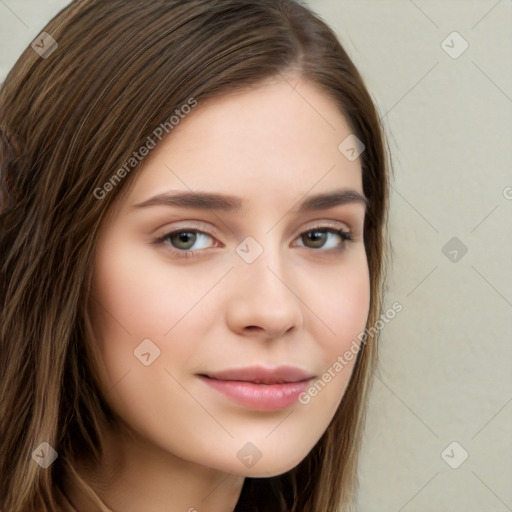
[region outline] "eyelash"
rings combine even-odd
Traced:
[[[206,249],[192,250],[181,250],[173,248],[165,241],[175,235],[182,233],[191,233],[202,234],[213,238],[214,236],[211,234],[201,230],[193,228],[184,228],[169,232],[158,238],[153,241],[152,244],[157,245],[164,245],[166,251],[170,253],[172,257],[185,258],[201,257],[200,253]],[[305,231],[299,235],[299,239],[303,235],[315,232],[330,233],[336,234],[341,238],[342,242],[341,246],[336,249],[332,249],[323,250],[323,252],[334,251],[341,251],[344,249],[346,242],[352,242],[353,238],[350,233],[339,227],[339,224],[334,223],[329,226],[321,225],[315,226]],[[311,249],[322,251],[321,247],[320,249]]]

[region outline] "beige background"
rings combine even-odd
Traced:
[[[308,4],[334,28],[365,79],[381,113],[393,155],[395,177],[392,186],[391,227],[394,251],[387,303],[400,302],[404,309],[383,329],[379,368],[371,401],[360,470],[359,512],[512,512],[512,58],[512,0],[476,0],[308,0]],[[60,0],[0,0],[0,75],[2,80],[23,49],[36,37],[45,24],[68,1]]]

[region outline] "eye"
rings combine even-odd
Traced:
[[[187,257],[194,256],[196,251],[191,251],[192,247],[199,242],[199,247],[195,247],[195,250],[205,249],[205,239],[214,239],[211,235],[201,231],[192,229],[176,231],[167,234],[160,238],[157,242],[167,245],[171,252],[180,257]]]
[[[329,250],[330,249],[343,249],[348,241],[352,241],[352,236],[346,231],[342,229],[318,227],[303,233],[299,238],[303,242],[303,246],[308,247],[305,243],[311,243],[309,248]],[[340,244],[335,241],[337,237],[341,242]],[[328,243],[329,239],[332,240],[330,244]],[[325,246],[329,244],[329,248]]]

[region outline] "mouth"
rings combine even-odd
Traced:
[[[282,409],[297,403],[299,395],[306,390],[314,376],[297,367],[289,366],[282,366],[274,368],[268,368],[260,366],[254,366],[245,368],[231,369],[217,372],[198,374],[198,376],[204,383],[229,399],[246,408],[269,411]]]

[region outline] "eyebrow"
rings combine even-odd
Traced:
[[[155,206],[169,206],[207,210],[216,210],[228,212],[239,212],[243,209],[244,201],[236,196],[214,193],[186,191],[176,191],[163,193],[150,198],[140,203],[134,205],[134,208],[139,208]],[[369,206],[369,201],[364,195],[355,190],[343,188],[328,192],[311,195],[304,200],[295,208],[290,213],[298,213],[329,209],[336,206],[354,203],[362,203],[367,209]]]

